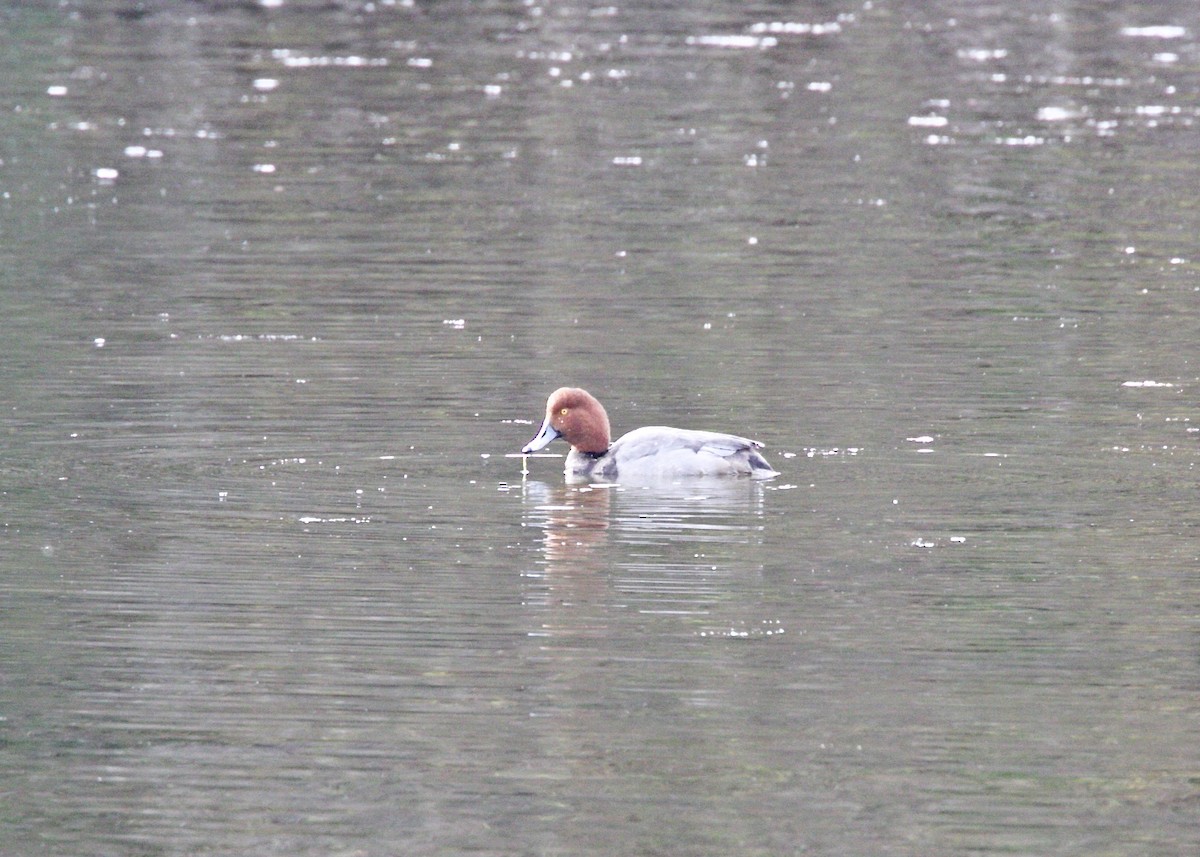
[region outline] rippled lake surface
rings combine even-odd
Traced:
[[[0,391],[0,853],[7,855],[1182,855],[1200,850],[1200,364],[1200,11],[1195,3],[871,2],[566,4],[530,2],[64,2],[13,3],[0,10]],[[631,486],[565,486],[559,459],[509,459],[534,433],[551,389],[583,385],[603,399],[618,433],[648,423],[734,431],[762,439],[779,479]]]

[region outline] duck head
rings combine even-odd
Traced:
[[[552,393],[548,400],[545,419],[538,433],[521,451],[526,454],[541,449],[560,436],[575,449],[590,454],[602,454],[608,450],[611,441],[609,421],[605,410],[598,400],[583,389],[563,387]]]

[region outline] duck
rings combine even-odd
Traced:
[[[680,478],[746,476],[756,480],[770,479],[779,475],[759,451],[765,446],[759,441],[737,435],[664,426],[650,426],[634,429],[613,442],[608,415],[599,400],[583,388],[561,387],[548,397],[545,417],[537,434],[522,449],[522,454],[530,454],[561,438],[572,445],[564,466],[568,482],[643,483]]]

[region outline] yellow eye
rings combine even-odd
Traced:
[[[560,409],[560,414],[564,416],[568,414],[569,412],[569,408],[564,407]]]

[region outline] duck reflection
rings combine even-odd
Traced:
[[[702,539],[711,532],[747,532],[760,530],[764,501],[764,485],[748,480],[715,479],[705,480],[692,479],[679,482],[638,486],[606,484],[554,485],[532,480],[523,484],[526,525],[543,529],[543,557],[549,567],[562,562],[578,563],[585,560],[588,553],[607,543],[611,534],[619,541],[636,540],[648,532],[672,535],[683,541]]]
[[[698,541],[710,541],[715,535],[724,541],[737,534],[747,534],[761,531],[762,525],[765,486],[760,482],[725,478],[710,478],[619,488],[614,500],[614,527],[625,540],[642,542],[648,535],[663,543],[693,544]]]
[[[528,582],[525,596],[526,604],[545,607],[571,607],[583,602],[595,602],[603,591],[604,571],[610,559],[604,549],[608,542],[610,529],[611,489],[564,485],[551,486],[540,482],[527,482],[522,486],[525,505],[524,524],[541,530],[541,557],[536,566],[524,572]],[[551,624],[547,623],[537,632],[544,635],[551,632]]]
[[[523,654],[524,699],[539,749],[519,771],[522,776],[536,775],[540,782],[609,781],[613,774],[609,760],[615,747],[630,755],[658,751],[627,735],[625,725],[641,713],[681,715],[727,701],[732,675],[741,656],[707,634],[718,627],[727,629],[750,609],[758,619],[761,605],[753,579],[762,573],[763,551],[751,547],[763,540],[764,486],[747,480],[693,480],[646,486],[524,484],[523,523],[539,534],[533,562],[526,567],[524,589],[528,626]]]
[[[611,487],[586,485],[576,486],[570,485],[552,486],[539,482],[528,482],[523,485],[526,510],[526,524],[542,528],[543,553],[546,564],[550,567],[563,562],[574,563],[585,561],[587,556],[607,541],[610,524],[610,505]]]
[[[553,607],[592,605],[591,616],[605,615],[606,609],[627,604],[625,596],[637,591],[639,602],[645,598],[689,597],[678,589],[684,580],[697,588],[690,594],[700,599],[702,590],[710,592],[717,579],[744,569],[745,544],[762,538],[765,486],[749,480],[693,480],[642,486],[599,485],[549,485],[534,480],[523,485],[525,526],[541,530],[540,559],[527,572],[526,604]],[[662,584],[654,591],[646,591],[646,581],[652,577]],[[639,604],[639,610],[653,612],[654,604]]]

